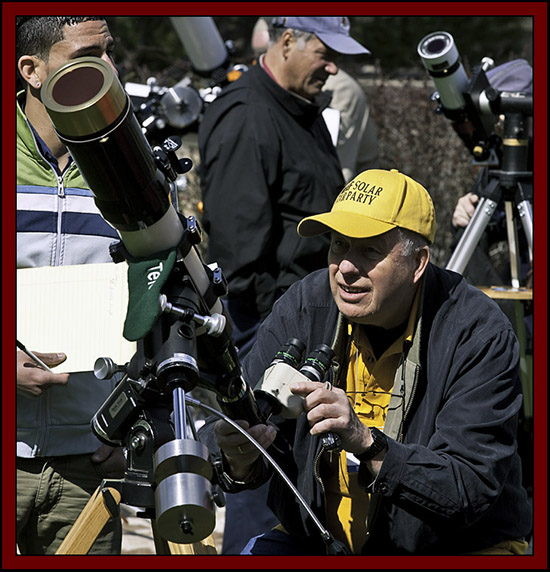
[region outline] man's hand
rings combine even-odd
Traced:
[[[17,351],[17,392],[27,397],[38,397],[46,390],[55,385],[66,385],[69,378],[69,373],[59,374],[51,373],[45,370],[36,363],[22,351]],[[42,353],[34,352],[38,358],[51,368],[67,360],[65,353]]]
[[[324,383],[315,382],[294,382],[289,385],[290,391],[294,394],[304,397],[304,410],[311,428],[310,433],[316,435],[333,432],[340,436],[343,448],[347,451],[359,454],[365,451],[372,443],[372,438],[369,428],[361,422],[354,411],[349,399],[344,391],[338,388],[327,389]]]
[[[249,440],[231,425],[224,420],[220,420],[215,425],[214,429],[217,442],[229,463],[231,475],[235,480],[243,480],[248,474],[261,453]],[[248,432],[265,450],[274,442],[276,435],[276,431],[274,427],[269,425],[261,424],[250,427],[247,421],[242,420],[234,421]]]
[[[456,228],[466,227],[468,224],[475,211],[479,198],[476,194],[470,192],[460,198],[458,201],[452,216],[452,225]]]
[[[126,459],[122,447],[114,447],[104,444],[93,454],[91,458],[93,462],[100,464],[109,478],[123,478],[126,467]]]

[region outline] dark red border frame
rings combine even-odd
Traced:
[[[506,557],[329,557],[155,556],[124,556],[112,560],[107,557],[65,556],[39,557],[15,555],[15,527],[12,519],[15,512],[15,474],[13,461],[15,457],[15,386],[11,381],[15,376],[15,366],[13,342],[16,321],[15,310],[15,193],[10,192],[15,184],[15,117],[13,111],[15,40],[15,15],[48,15],[67,12],[68,4],[60,2],[2,2],[2,49],[3,69],[2,112],[2,181],[4,191],[2,195],[2,371],[3,411],[2,436],[3,453],[2,506],[2,569],[97,569],[101,568],[144,569],[198,568],[205,569],[278,569],[282,568],[353,569],[547,569],[546,533],[547,529],[547,352],[546,347],[547,325],[547,220],[547,2],[418,2],[325,2],[313,3],[291,2],[93,2],[72,3],[69,10],[75,14],[101,13],[107,15],[271,15],[275,14],[326,15],[340,14],[357,15],[517,15],[534,17],[535,129],[535,183],[537,206],[534,217],[535,247],[538,265],[534,288],[536,292],[535,341],[535,523],[536,537],[534,555],[518,559]]]

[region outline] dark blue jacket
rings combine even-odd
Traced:
[[[412,343],[405,351],[402,370],[397,371],[395,392],[404,394],[393,416],[389,415],[383,431],[389,435],[389,446],[379,475],[369,490],[375,494],[377,509],[363,549],[363,554],[458,554],[491,546],[503,540],[526,536],[530,532],[532,517],[526,493],[521,484],[521,462],[517,450],[517,419],[522,400],[518,343],[510,322],[493,301],[458,275],[429,264],[425,275],[422,306]],[[277,351],[291,337],[302,339],[310,352],[319,343],[331,344],[341,321],[330,291],[327,270],[320,270],[297,283],[275,304],[272,314],[261,325],[256,344],[245,359],[244,377],[254,387]],[[274,450],[273,455],[319,518],[324,521],[324,494],[315,470],[320,448],[319,438],[311,436],[305,414],[296,419],[282,422],[279,427],[289,443],[289,449],[280,455]],[[314,553],[323,554],[324,545],[310,517],[298,505],[284,482],[275,474],[271,483],[268,504],[287,530]],[[334,342],[339,366],[334,381],[345,387],[347,353],[346,326]],[[373,479],[362,464],[359,478],[367,489]]]

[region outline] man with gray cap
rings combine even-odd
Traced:
[[[337,155],[321,113],[330,100],[321,90],[328,77],[338,72],[337,61],[341,54],[365,54],[370,52],[350,36],[347,17],[276,17],[271,28],[270,45],[260,61],[222,92],[207,108],[199,129],[200,168],[204,210],[202,222],[208,237],[207,261],[219,263],[228,282],[228,309],[236,327],[236,345],[244,353],[259,323],[269,312],[274,301],[295,281],[324,264],[329,243],[325,236],[306,243],[300,242],[294,230],[300,219],[319,210],[328,209],[344,183]]]
[[[364,89],[356,79],[340,66],[336,75],[329,75],[322,90],[331,96],[329,107],[323,113],[333,137],[345,181],[349,181],[359,172],[379,166],[379,147],[377,131],[370,105]],[[254,27],[251,36],[251,47],[254,53],[254,63],[269,46],[269,22],[272,20],[267,17],[259,17]]]
[[[270,45],[257,64],[222,92],[207,108],[199,128],[200,171],[204,210],[202,224],[208,236],[206,261],[220,264],[228,283],[227,309],[234,325],[234,340],[242,358],[249,350],[260,322],[267,316],[274,302],[292,283],[325,264],[329,242],[325,236],[301,242],[294,229],[301,218],[329,208],[344,183],[340,163],[322,114],[331,99],[322,90],[327,78],[338,72],[337,61],[343,54],[369,54],[368,50],[350,36],[350,26],[347,17],[276,17],[270,30]],[[265,496],[258,490],[255,501],[251,493],[233,496],[227,500],[223,553],[237,554],[248,538],[273,518],[269,513],[261,520]]]
[[[294,284],[275,304],[272,312],[260,327],[255,345],[245,359],[243,375],[258,390],[267,391],[268,369],[275,355],[292,338],[306,345],[305,357],[321,344],[329,344],[335,354],[326,377],[319,382],[293,376],[287,387],[294,398],[303,398],[302,407],[283,408],[271,422],[250,427],[243,420],[240,424],[272,455],[299,490],[306,504],[330,534],[322,534],[313,517],[299,503],[277,472],[271,478],[268,503],[281,524],[250,541],[243,554],[352,554],[511,555],[524,553],[532,524],[531,510],[521,482],[521,463],[517,451],[517,419],[522,400],[518,342],[510,323],[495,302],[459,275],[430,264],[430,245],[434,240],[436,228],[433,204],[425,187],[397,170],[367,170],[345,185],[330,211],[304,218],[298,226],[298,234],[308,238],[327,233],[332,238],[327,267]],[[224,420],[206,424],[204,431],[214,452],[219,445],[225,467],[219,478],[226,488],[253,487],[269,476],[270,467],[252,444]],[[325,439],[328,432],[339,439]]]

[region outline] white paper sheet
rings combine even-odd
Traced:
[[[124,365],[135,354],[136,342],[128,342],[122,334],[128,303],[127,263],[107,263],[70,266],[17,269],[17,339],[31,352],[65,352],[68,360],[52,369],[57,373],[85,371],[92,371],[97,357],[111,357],[116,364]]]

